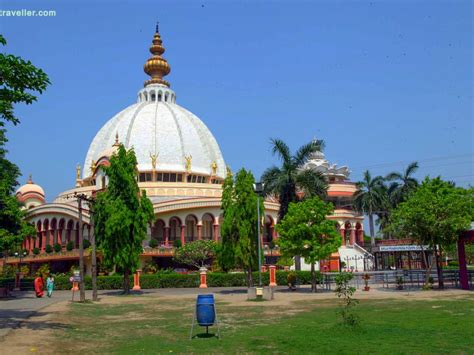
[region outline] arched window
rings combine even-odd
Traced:
[[[161,89],[158,93],[158,101],[161,102],[162,100],[162,93]]]
[[[151,93],[151,100],[153,103],[156,99],[156,95],[154,91]]]
[[[202,220],[202,239],[205,239],[212,240],[214,236],[213,230],[214,218],[210,213],[207,213],[203,215]]]

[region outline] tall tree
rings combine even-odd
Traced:
[[[321,140],[315,140],[302,146],[297,150],[296,154],[292,155],[288,145],[280,139],[272,139],[271,142],[273,154],[278,156],[281,161],[281,167],[274,166],[267,169],[262,176],[262,181],[264,184],[265,193],[277,196],[280,202],[279,219],[283,219],[287,211],[290,203],[299,201],[298,192],[301,192],[305,198],[316,196],[323,198],[326,196],[327,184],[323,176],[319,173],[312,170],[302,170],[303,166],[310,158],[312,154],[322,150],[325,143]]]
[[[417,188],[418,184],[418,180],[412,176],[418,170],[419,166],[417,162],[412,162],[402,173],[396,172],[392,172],[388,174],[385,178],[386,181],[393,182],[390,186],[388,191],[392,207],[396,207],[400,203],[404,201],[408,198],[409,194],[413,192]]]
[[[442,180],[438,177],[433,179],[426,178],[418,188],[410,195],[406,201],[401,203],[396,209],[392,211],[390,228],[401,237],[410,237],[418,241],[419,245],[429,245],[434,252],[438,274],[438,281],[440,289],[444,287],[440,258],[442,250],[456,242],[461,232],[468,229],[474,217],[474,188],[465,189],[456,187],[451,183]],[[428,282],[428,274],[425,282]]]
[[[10,122],[15,125],[19,123],[19,119],[14,115],[14,104],[21,103],[32,104],[37,98],[33,93],[42,93],[50,82],[47,76],[41,69],[34,67],[31,62],[10,54],[0,53],[0,251],[8,252],[18,247],[26,236],[35,234],[34,228],[24,221],[24,212],[13,194],[18,184],[17,180],[20,175],[20,171],[17,166],[6,158],[7,150],[5,146],[8,141],[6,137],[5,122]],[[0,34],[0,44],[4,46],[6,42],[5,38]]]
[[[139,256],[142,251],[142,242],[146,237],[148,224],[154,219],[154,213],[152,203],[146,196],[145,190],[140,194],[137,182],[137,160],[133,149],[127,150],[121,144],[116,152],[110,159],[110,167],[104,167],[105,173],[109,180],[106,190],[97,194],[93,213],[95,232],[98,244],[102,250],[105,264],[109,266],[116,266],[123,270],[124,281],[123,286],[124,293],[130,293],[130,275],[138,268]]]
[[[372,179],[371,173],[367,170],[364,174],[363,180],[356,184],[357,190],[354,196],[354,205],[355,209],[368,215],[369,219],[369,226],[372,247],[375,243],[374,214],[386,204],[386,194],[384,190],[383,179],[380,175]]]
[[[234,180],[233,176],[230,170],[228,170],[227,175],[224,181],[221,203],[221,208],[223,212],[223,221],[221,227],[221,242],[217,247],[217,262],[222,269],[227,272],[235,267],[236,263],[234,252],[236,244],[238,240],[238,231],[234,216],[235,212],[235,203]]]
[[[50,83],[48,76],[40,69],[36,67],[29,61],[13,55],[4,53],[0,53],[0,116],[2,120],[13,123],[15,125],[19,123],[19,119],[15,115],[13,109],[15,104],[20,103],[32,104],[38,98],[33,94],[36,92],[41,94]],[[0,44],[5,46],[7,42],[4,37],[0,34]],[[6,122],[0,122],[0,128]]]
[[[247,283],[249,287],[253,286],[253,282],[252,271],[256,269],[258,264],[258,233],[257,196],[252,188],[255,181],[252,173],[244,169],[240,169],[234,178],[228,173],[223,194],[222,206],[224,215],[224,220],[221,231],[222,240],[224,244],[220,248],[218,254],[218,262],[223,269],[229,269],[229,266],[235,266],[243,269],[247,279]],[[262,199],[260,202],[260,210],[263,217],[264,214],[264,205]]]
[[[307,264],[311,264],[312,284],[312,292],[316,292],[317,279],[315,269],[315,263],[328,258],[334,252],[336,252],[341,244],[341,238],[332,221],[325,218],[333,212],[333,207],[331,203],[327,203],[316,197],[313,198],[307,199],[300,203],[290,203],[288,211],[284,218],[279,222],[276,228],[280,236],[277,242],[283,255],[293,257],[297,255],[302,256]]]

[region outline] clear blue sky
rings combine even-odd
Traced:
[[[366,167],[378,175],[401,169],[411,161],[421,161],[419,177],[439,174],[465,186],[474,180],[473,164],[472,49],[472,1],[345,1],[212,2],[206,1],[36,1],[1,1],[1,9],[54,9],[58,16],[51,18],[0,18],[0,30],[9,42],[6,51],[29,59],[48,73],[53,83],[35,105],[15,107],[22,123],[15,127],[8,126],[10,159],[19,165],[24,175],[20,182],[25,182],[29,172],[45,189],[49,201],[60,192],[74,186],[76,163],[82,164],[89,145],[96,132],[115,114],[133,102],[146,77],[142,70],[156,23],[158,19],[172,73],[167,78],[176,92],[179,104],[197,114],[213,132],[229,165],[235,170],[243,166],[251,169],[258,178],[264,169],[276,162],[269,149],[270,137],[281,137],[294,149],[315,137],[326,140],[326,157],[332,162],[349,166],[353,170],[352,179],[357,181]]]

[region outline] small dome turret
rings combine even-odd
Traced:
[[[29,179],[26,184],[21,186],[16,193],[16,197],[18,201],[24,204],[25,208],[29,209],[45,203],[45,194],[43,188],[32,181],[32,177],[30,173]]]

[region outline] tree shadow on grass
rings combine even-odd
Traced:
[[[66,329],[70,327],[69,325],[57,322],[43,321],[32,321],[31,317],[35,317],[47,315],[47,312],[41,312],[21,310],[9,310],[0,312],[0,329],[5,329],[10,330],[14,329],[23,328],[34,330],[55,329]]]

